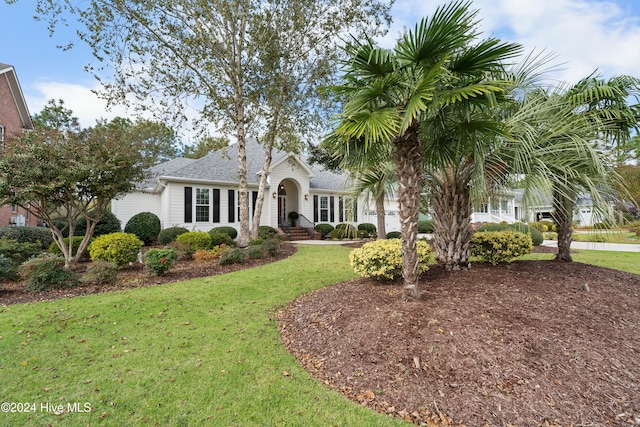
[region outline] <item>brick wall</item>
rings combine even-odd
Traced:
[[[6,74],[0,74],[0,125],[4,126],[5,130],[5,138],[19,135],[23,130],[22,124],[18,110],[7,80]]]

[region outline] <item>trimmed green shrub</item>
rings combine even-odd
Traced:
[[[334,229],[334,228],[331,224],[325,223],[321,223],[316,225],[314,229],[321,234],[321,237],[324,238],[329,235]]]
[[[399,231],[394,231],[387,233],[386,238],[387,239],[400,239],[401,237],[401,232]]]
[[[593,229],[600,230],[605,230],[610,229],[610,226],[608,224],[600,222],[593,224]]]
[[[277,234],[277,230],[270,226],[259,226],[258,235],[258,237],[264,239],[268,239],[272,237]]]
[[[210,247],[223,245],[230,246],[235,246],[236,242],[229,235],[225,233],[209,233],[210,239]]]
[[[428,234],[433,233],[434,229],[434,221],[432,220],[419,220],[418,223],[418,231],[419,233]]]
[[[161,276],[165,274],[174,266],[178,258],[177,253],[173,248],[160,249],[154,248],[149,250],[144,254],[143,259],[146,270],[152,275]]]
[[[121,222],[111,211],[105,211],[95,227],[92,237],[96,237],[101,235],[113,233],[122,231]],[[74,234],[76,236],[84,236],[86,232],[86,218],[82,217],[78,220]]]
[[[374,224],[370,223],[362,223],[357,226],[357,229],[362,231],[366,231],[368,235],[375,235],[377,230],[376,226]]]
[[[78,248],[84,238],[83,236],[74,236],[73,241],[72,255],[75,256],[77,253]],[[62,251],[55,242],[52,242],[48,249],[51,254],[58,255],[62,255]],[[67,245],[69,244],[69,238],[65,236],[64,240],[64,244]],[[88,258],[87,250],[89,246],[85,250],[85,254],[82,255],[82,258]]]
[[[13,239],[9,239],[4,236],[0,238],[0,254],[12,260],[17,265],[21,264],[25,261],[32,257],[40,254],[43,252],[39,243],[21,243]]]
[[[117,279],[118,267],[116,263],[103,261],[95,261],[88,266],[86,272],[80,277],[80,282],[84,284],[105,285],[115,283]]]
[[[518,257],[532,252],[533,246],[530,234],[518,232],[511,230],[504,230],[502,231],[496,231],[476,232],[473,236],[470,245],[471,255],[479,257],[483,261],[496,265],[502,263],[509,263]]]
[[[233,248],[224,252],[220,257],[220,262],[219,260],[220,265],[226,265],[243,263],[246,258],[246,253],[241,249],[237,248]]]
[[[210,234],[206,232],[193,231],[181,234],[176,238],[176,242],[188,245],[190,254],[198,250],[204,249],[208,249],[211,245],[212,240]]]
[[[289,223],[292,227],[295,226],[297,221],[298,221],[299,215],[297,212],[293,211],[290,211],[287,216]]]
[[[146,245],[150,245],[155,241],[161,230],[161,222],[157,215],[150,212],[142,212],[131,217],[124,228],[124,232],[136,235]]]
[[[543,243],[544,238],[541,232],[537,229],[527,224],[521,223],[509,224],[503,223],[497,224],[493,223],[484,225],[476,232],[490,232],[497,231],[512,230],[518,232],[529,234],[531,237],[533,245],[537,246]]]
[[[265,245],[260,244],[260,245],[251,246],[247,248],[246,252],[247,256],[251,259],[256,259],[264,257],[266,254],[266,250],[264,246]]]
[[[158,234],[158,242],[163,245],[166,245],[172,242],[174,242],[179,235],[189,232],[188,228],[174,226],[176,227],[170,227],[163,230]]]
[[[401,242],[398,238],[389,240],[377,240],[364,244],[361,248],[355,249],[350,253],[350,264],[354,269],[354,271],[362,277],[367,277],[391,279],[402,276],[402,261]],[[419,272],[425,272],[428,268],[428,264],[431,254],[431,247],[425,240],[419,240],[417,244],[419,263]]]
[[[94,239],[89,246],[89,253],[92,261],[100,260],[114,263],[120,267],[130,262],[134,262],[138,260],[138,255],[144,244],[136,235],[130,233],[118,232],[99,236]]]
[[[53,241],[53,235],[50,229],[45,227],[38,227],[24,226],[16,227],[7,226],[3,227],[0,227],[0,238],[4,237],[15,240],[20,243],[39,243],[42,249],[46,250]]]
[[[358,230],[354,225],[345,223],[341,223],[337,225],[336,224],[336,228],[330,232],[330,234],[332,239],[354,239],[358,237]]]
[[[238,234],[237,230],[233,227],[229,226],[222,226],[220,227],[216,227],[212,228],[209,232],[209,234],[213,234],[218,233],[227,234],[231,239],[235,239],[236,238]]]
[[[19,279],[18,270],[18,265],[10,258],[0,254],[0,280],[5,280],[16,281]]]
[[[63,257],[44,253],[28,260],[19,267],[19,272],[25,279],[27,284],[26,289],[30,291],[42,292],[51,289],[55,289],[63,287],[71,287],[77,285],[77,280],[73,271],[65,268],[65,262]]]

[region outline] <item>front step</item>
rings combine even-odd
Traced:
[[[289,238],[290,241],[311,240],[311,238],[305,228],[299,227],[282,227],[287,234],[288,234]]]

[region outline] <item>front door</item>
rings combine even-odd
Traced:
[[[286,196],[279,195],[278,198],[278,225],[288,225],[286,214],[287,216],[286,205]]]

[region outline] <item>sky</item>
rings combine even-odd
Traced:
[[[596,71],[604,78],[625,74],[640,77],[640,0],[474,0],[471,8],[479,10],[480,27],[484,36],[493,36],[503,40],[522,44],[527,51],[546,52],[556,54],[555,64],[563,64],[551,77],[571,84]],[[20,0],[15,4],[9,5],[0,0],[0,62],[14,66],[31,114],[40,112],[49,99],[63,99],[67,108],[71,109],[84,127],[93,125],[97,119],[130,115],[122,106],[107,110],[105,103],[92,92],[100,88],[92,75],[85,71],[85,66],[93,61],[90,50],[76,39],[74,28],[56,31],[51,37],[46,22],[34,20],[35,0]],[[420,19],[431,14],[443,1],[421,0],[396,0],[392,10],[393,22],[388,34],[377,41],[383,46],[391,48],[404,29],[413,28]],[[64,51],[56,47],[72,40],[77,42],[72,49]]]

